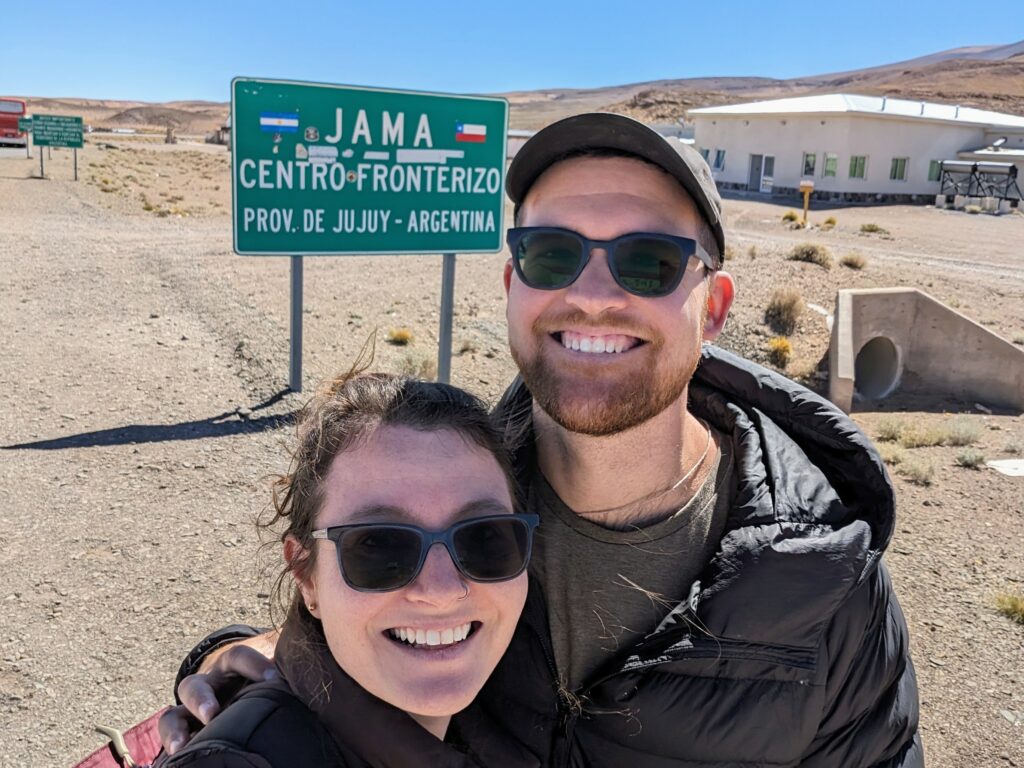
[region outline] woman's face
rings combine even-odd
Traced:
[[[308,581],[300,585],[307,605],[315,605],[314,615],[321,619],[330,650],[338,664],[367,691],[404,711],[425,716],[451,715],[465,708],[479,691],[508,646],[525,601],[527,589],[526,573],[506,582],[480,583],[463,579],[442,544],[431,547],[419,576],[405,588],[383,593],[362,592],[350,588],[341,577],[333,541],[317,541],[316,562]],[[512,512],[512,502],[504,474],[493,456],[450,430],[420,431],[405,427],[381,427],[367,440],[334,459],[325,480],[324,499],[316,527],[375,522],[408,523],[430,530],[443,530],[460,519]],[[400,636],[414,630],[435,645],[425,647],[404,642]],[[472,627],[466,640],[456,641],[468,624]]]

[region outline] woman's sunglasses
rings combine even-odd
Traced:
[[[611,240],[593,240],[571,230],[551,227],[521,227],[508,230],[507,239],[516,273],[528,287],[545,290],[557,290],[571,285],[583,271],[594,248],[605,248],[610,271],[617,284],[630,293],[649,298],[667,296],[679,285],[690,258],[696,256],[709,270],[714,268],[711,256],[693,239],[660,233],[630,233]]]
[[[430,548],[437,543],[444,544],[456,567],[465,578],[479,582],[498,582],[513,579],[524,571],[529,561],[532,545],[532,533],[540,522],[536,514],[501,514],[462,520],[441,531],[429,531],[414,525],[374,523],[334,526],[313,531],[313,539],[328,539],[334,542],[340,569],[345,582],[353,589],[366,592],[383,592],[401,589],[414,581],[421,571]]]

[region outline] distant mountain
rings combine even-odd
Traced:
[[[510,121],[512,128],[539,128],[562,117],[584,111],[617,111],[651,122],[673,122],[683,117],[687,109],[793,96],[841,92],[943,102],[1024,115],[1024,40],[1006,45],[961,47],[903,61],[850,71],[783,79],[759,77],[709,77],[661,80],[586,89],[560,88],[502,93],[510,102]],[[164,129],[169,126],[181,133],[206,134],[223,124],[229,115],[230,104],[192,100],[153,104],[143,102],[60,98],[29,98],[29,112],[79,115],[95,126]]]

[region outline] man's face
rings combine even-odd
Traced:
[[[701,340],[716,335],[725,317],[716,306],[711,329],[705,332],[708,297],[704,267],[693,258],[678,288],[669,296],[645,299],[627,292],[615,282],[609,270],[605,249],[595,249],[580,277],[570,286],[556,291],[527,288],[514,273],[511,261],[506,264],[507,318],[511,354],[536,402],[554,421],[570,431],[597,436],[618,433],[648,420],[679,400],[699,361]],[[594,240],[609,240],[631,232],[659,232],[697,239],[701,214],[676,181],[660,170],[633,158],[583,158],[561,161],[550,168],[533,184],[522,205],[519,226],[555,226],[572,230]],[[719,272],[728,283],[725,312],[731,299],[731,279]]]

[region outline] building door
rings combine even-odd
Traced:
[[[769,194],[772,192],[774,171],[774,156],[764,156],[762,173],[760,183],[760,192]]]
[[[760,191],[763,163],[763,156],[758,154],[750,156],[750,169],[747,189],[751,191]]]

